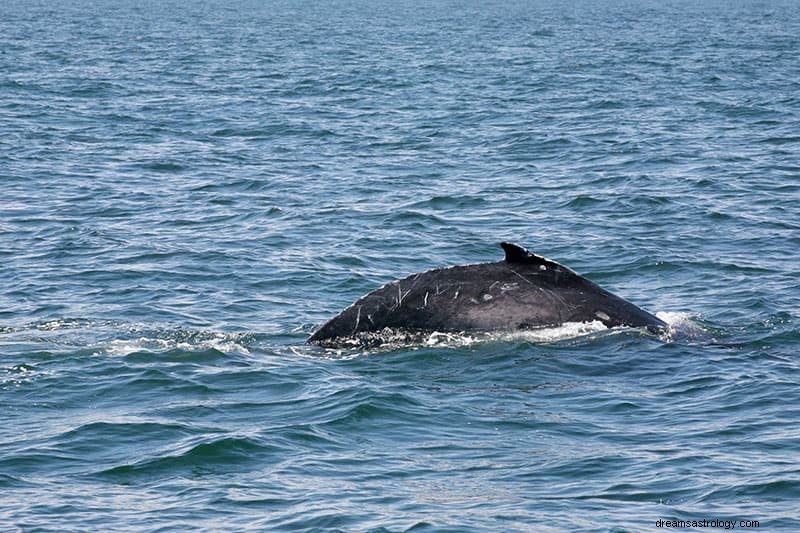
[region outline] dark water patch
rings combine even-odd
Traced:
[[[211,135],[218,137],[240,137],[248,139],[256,139],[268,137],[271,132],[267,130],[255,129],[227,128],[224,128],[212,132]]]
[[[141,163],[141,168],[152,171],[162,173],[177,173],[185,171],[187,169],[179,163],[171,162],[164,162],[152,161],[152,162]]]
[[[212,181],[204,181],[191,187],[192,192],[266,192],[275,187],[275,184],[269,180],[256,178],[243,178],[241,179],[215,179]]]
[[[417,201],[405,206],[405,208],[414,211],[422,209],[429,209],[435,211],[454,209],[454,210],[480,208],[486,205],[487,201],[485,198],[472,196],[435,196],[425,200]]]

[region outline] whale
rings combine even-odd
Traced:
[[[506,257],[501,261],[453,266],[425,271],[386,284],[362,297],[322,325],[307,339],[308,343],[325,347],[336,347],[361,343],[375,344],[381,332],[505,332],[560,326],[567,323],[599,322],[608,328],[624,327],[637,328],[657,336],[668,331],[665,322],[634,304],[606,290],[564,265],[533,253],[515,243],[501,242]]]

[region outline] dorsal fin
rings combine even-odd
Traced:
[[[541,256],[532,253],[523,247],[513,243],[506,242],[502,242],[501,246],[505,252],[505,262],[512,263],[534,265],[542,265],[542,268],[546,267],[555,268],[568,272],[572,272],[571,270],[556,262]]]
[[[505,242],[499,243],[505,252],[505,261],[509,263],[531,263],[548,261],[545,258],[532,254],[525,248],[513,243]]]

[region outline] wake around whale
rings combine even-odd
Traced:
[[[534,254],[515,244],[504,242],[505,259],[501,261],[441,268],[419,273],[389,283],[362,297],[330,320],[309,337],[307,342],[327,347],[335,347],[358,344],[375,344],[382,331],[430,332],[492,332],[515,331],[558,326],[568,323],[599,321],[607,327],[643,328],[653,334],[665,333],[667,324],[652,314],[613,294],[561,264]]]

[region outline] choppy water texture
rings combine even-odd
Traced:
[[[764,531],[798,531],[800,496],[800,288],[800,8],[796,2],[360,2],[146,2],[5,0],[0,7],[0,526],[12,530],[184,530],[499,531],[654,530],[658,519],[757,520]],[[432,267],[499,259],[502,240],[512,240],[572,267],[605,287],[668,320],[681,335],[668,341],[636,332],[582,328],[491,339],[433,337],[417,346],[370,352],[331,352],[303,345],[308,334],[347,304],[386,281]]]

